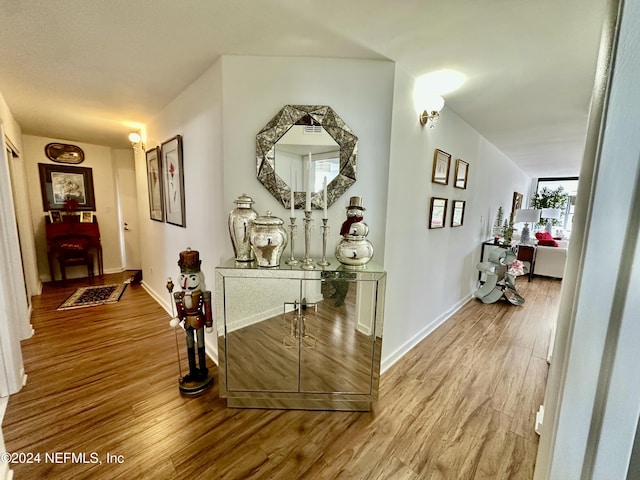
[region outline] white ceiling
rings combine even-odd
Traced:
[[[126,138],[132,123],[145,123],[224,54],[333,57],[394,60],[403,71],[415,76],[445,67],[458,70],[469,78],[462,88],[446,96],[446,105],[533,176],[576,175],[579,168],[606,0],[216,0],[0,0],[0,90],[24,133],[123,148],[130,146]]]

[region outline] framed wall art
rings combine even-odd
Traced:
[[[163,178],[165,217],[166,222],[182,227],[186,227],[185,209],[184,186],[183,158],[182,153],[182,137],[178,135],[161,144],[161,170]]]
[[[517,193],[519,192],[514,192],[513,195],[512,203],[512,207],[510,215],[510,223],[513,224],[515,219],[515,211],[522,208],[523,197],[523,194]]]
[[[466,202],[461,200],[453,200],[452,204],[452,208],[451,227],[458,227],[463,225],[465,206]]]
[[[443,198],[433,197],[432,196],[430,204],[429,227],[431,229],[444,228],[446,215],[447,205],[448,200]]]
[[[455,188],[466,189],[467,185],[469,166],[468,162],[466,162],[460,159],[456,159],[455,177],[454,186]]]
[[[48,216],[50,223],[62,223],[62,212],[58,210],[52,210],[48,212]]]
[[[160,158],[160,148],[156,147],[146,152],[147,175],[148,185],[150,219],[157,221],[164,222],[164,204],[163,187],[162,166]]]
[[[446,185],[448,184],[449,173],[450,169],[451,155],[441,150],[436,149],[434,155],[433,167],[432,176],[432,182],[434,183]]]
[[[91,223],[93,222],[94,214],[92,211],[82,211],[80,215],[80,222],[83,223]]]
[[[45,155],[51,160],[58,163],[77,164],[84,162],[84,153],[82,149],[75,145],[59,143],[50,143],[45,146]]]
[[[66,166],[54,164],[48,164],[38,163],[42,198],[44,211],[57,210],[64,210],[66,205],[65,202],[70,201],[74,203],[73,209],[83,211],[87,210],[95,211],[95,205],[94,188],[91,168]]]

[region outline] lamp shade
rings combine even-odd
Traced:
[[[535,209],[517,209],[515,216],[515,223],[532,223],[539,222],[540,218],[541,210]]]
[[[541,211],[541,218],[548,219],[559,219],[561,215],[561,211],[560,209],[552,208],[543,208]]]

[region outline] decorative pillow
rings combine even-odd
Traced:
[[[535,234],[537,241],[538,239],[538,245],[545,246],[549,246],[558,247],[558,243],[554,240],[550,232],[538,232]]]

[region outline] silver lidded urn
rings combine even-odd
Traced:
[[[349,206],[347,208],[347,220],[342,224],[341,232],[342,238],[336,246],[335,253],[336,259],[342,264],[353,267],[361,267],[365,265],[372,259],[374,252],[373,246],[366,237],[369,231],[367,224],[363,220],[363,214],[364,210],[361,197],[351,197]]]
[[[253,222],[257,217],[257,212],[250,206],[254,203],[253,199],[246,194],[243,194],[234,201],[236,208],[229,213],[228,219],[229,231],[236,261],[245,262],[249,262],[255,259],[250,243],[250,229]]]
[[[281,257],[288,242],[288,236],[286,231],[283,226],[283,220],[277,217],[271,215],[271,211],[267,211],[265,216],[259,216],[253,220],[250,233],[250,244],[257,261],[258,267],[279,267]]]

